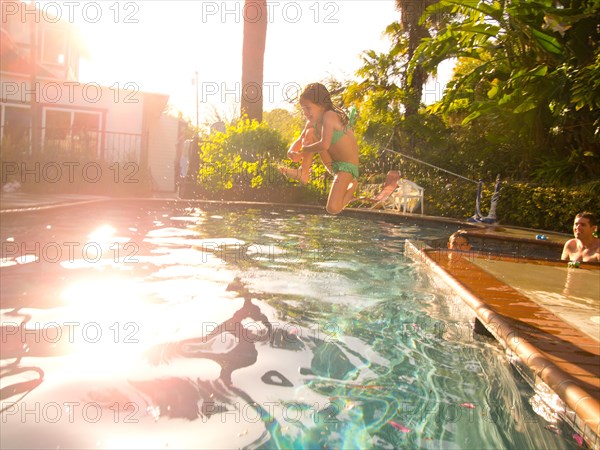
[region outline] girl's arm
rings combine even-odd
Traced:
[[[319,153],[319,155],[324,166],[325,167],[329,174],[333,175],[332,166],[332,159],[328,151],[324,151]]]
[[[329,149],[333,133],[334,123],[337,117],[335,111],[326,111],[323,116],[323,121],[321,133],[321,139],[309,145],[305,145],[301,148],[303,153],[320,153],[328,151]]]
[[[301,150],[302,145],[302,135],[292,143],[288,150],[288,153],[293,152],[297,153],[298,152]]]
[[[302,159],[302,146],[306,136],[312,126],[307,122],[304,129],[298,139],[295,140],[290,146],[287,153],[288,156],[292,161],[297,162]]]

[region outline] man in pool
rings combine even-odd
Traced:
[[[561,259],[576,262],[600,262],[600,239],[593,234],[597,229],[597,221],[594,215],[590,212],[583,212],[576,215],[573,226],[574,238],[567,241],[564,246]]]

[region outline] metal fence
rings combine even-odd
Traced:
[[[87,161],[96,161],[108,163],[117,162],[121,163],[130,162],[140,164],[147,150],[147,141],[142,134],[88,130],[81,130],[50,128],[42,128],[40,134],[39,153],[32,148],[32,140],[31,129],[24,129],[16,130],[5,127],[0,127],[1,147],[1,155],[3,160],[10,159],[24,159],[35,158],[59,161],[64,160]]]

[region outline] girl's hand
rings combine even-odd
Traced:
[[[302,144],[303,146],[307,146],[316,142],[316,139],[315,132],[314,128],[307,128],[303,134],[302,140]]]
[[[289,159],[294,162],[299,162],[302,158],[303,157],[301,152],[295,151],[294,151],[290,149],[287,154]]]

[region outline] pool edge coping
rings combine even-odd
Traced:
[[[529,342],[522,336],[498,313],[481,300],[452,275],[445,270],[424,251],[407,239],[405,243],[405,254],[414,261],[424,263],[428,269],[450,288],[473,312],[477,318],[500,344],[515,355],[519,361],[526,366],[534,376],[539,378],[557,395],[585,426],[579,426],[577,420],[573,420],[567,417],[568,412],[561,416],[582,435],[588,444],[595,449],[600,449],[600,402],[575,383],[572,377],[546,357],[536,346]],[[516,363],[509,358],[509,362],[523,375]],[[536,381],[524,376],[530,385]],[[587,430],[594,434],[593,438],[587,434]]]
[[[58,201],[50,203],[42,203],[31,206],[11,208],[3,208],[0,203],[0,215],[7,215],[74,207],[107,202],[148,202],[177,203],[190,205],[201,204],[223,205],[272,206],[324,210],[324,205],[319,204],[301,203],[269,202],[234,200],[187,199],[175,197],[135,197],[127,196],[121,197],[99,196],[86,199],[75,199],[67,201]],[[389,217],[398,217],[411,218],[417,220],[428,220],[443,223],[449,223],[475,229],[485,230],[489,225],[473,223],[458,219],[449,217],[432,216],[423,214],[404,213],[392,210],[378,210],[366,208],[358,208],[348,207],[340,214],[349,215],[365,215]]]

